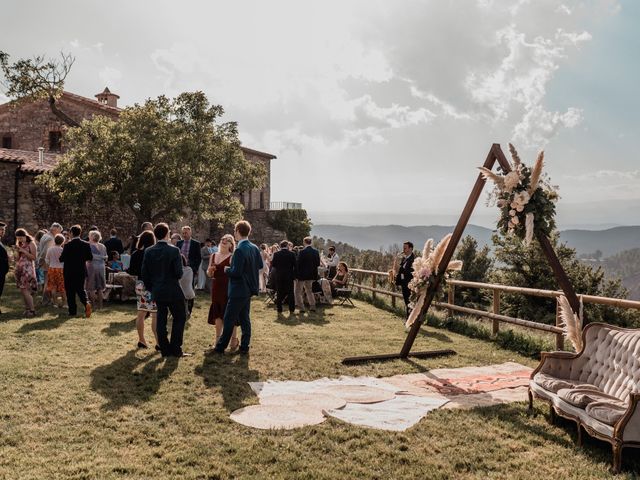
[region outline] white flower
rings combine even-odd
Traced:
[[[520,205],[524,206],[528,203],[530,199],[530,194],[526,191],[521,191],[514,195],[514,202],[515,202]]]
[[[509,212],[509,215],[513,217],[514,216],[516,215],[516,211],[515,209],[511,209]]]
[[[509,192],[511,192],[520,182],[520,177],[517,171],[510,171],[504,178],[504,189]]]
[[[515,216],[511,218],[511,222],[515,225],[518,225],[519,223],[519,218],[516,216]]]

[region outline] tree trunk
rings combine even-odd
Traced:
[[[51,95],[49,98],[49,105],[52,112],[55,115],[67,125],[71,127],[79,127],[80,124],[58,108],[56,104],[56,99]]]

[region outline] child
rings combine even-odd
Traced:
[[[108,267],[111,271],[116,273],[124,271],[123,263],[121,262],[119,253],[114,250],[110,252],[109,257]]]
[[[181,288],[186,299],[186,303],[187,319],[190,318],[194,303],[195,296],[195,292],[193,288],[193,272],[191,268],[188,264],[186,259],[184,255],[181,255],[182,259],[183,267],[183,274],[179,282]]]
[[[52,304],[56,307],[63,307],[66,302],[66,293],[64,285],[63,268],[63,264],[60,260],[60,256],[63,250],[62,246],[65,241],[65,237],[58,233],[54,238],[54,245],[47,250],[45,261],[48,267],[47,285],[45,286],[47,295],[51,298]],[[57,293],[61,296],[62,302],[57,304],[56,297]]]

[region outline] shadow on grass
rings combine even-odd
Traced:
[[[25,334],[29,333],[33,331],[44,330],[50,330],[58,328],[66,322],[74,317],[70,316],[66,313],[59,313],[53,317],[40,320],[26,323],[19,328],[15,333],[21,334]]]
[[[103,405],[102,410],[115,410],[127,405],[136,405],[147,401],[157,393],[162,382],[167,379],[178,366],[179,359],[172,357],[165,359],[158,355],[151,355],[143,359],[136,357],[136,350],[132,350],[109,364],[98,367],[91,372],[91,388],[108,400],[107,404]],[[137,370],[142,363],[144,365],[141,370]]]
[[[119,321],[111,322],[107,327],[103,328],[101,332],[108,336],[116,336],[128,333],[136,328],[136,317],[126,321]]]
[[[421,328],[418,333],[423,337],[431,338],[438,341],[446,343],[453,343],[453,340],[449,336],[442,332],[436,331],[433,328],[428,330]]]
[[[285,325],[290,325],[292,326],[304,324],[309,324],[321,326],[327,325],[330,321],[325,318],[325,312],[323,308],[319,308],[314,312],[311,311],[303,313],[299,312],[291,313],[280,313],[274,312],[274,316],[275,322]]]
[[[210,388],[219,388],[223,397],[223,405],[230,412],[234,411],[245,406],[245,400],[250,397],[255,397],[255,393],[251,389],[248,382],[255,382],[259,380],[259,374],[257,370],[251,370],[249,367],[249,358],[245,355],[228,355],[210,354],[205,356],[202,365],[195,368],[195,373],[203,378],[204,384]]]

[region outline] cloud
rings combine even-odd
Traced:
[[[640,180],[640,170],[623,171],[617,170],[609,170],[605,169],[578,175],[564,175],[568,179],[581,181],[606,180]]]
[[[99,77],[105,86],[112,88],[110,89],[116,88],[116,89],[121,87],[121,80],[123,76],[121,71],[113,67],[106,66],[101,69],[99,73]]]

